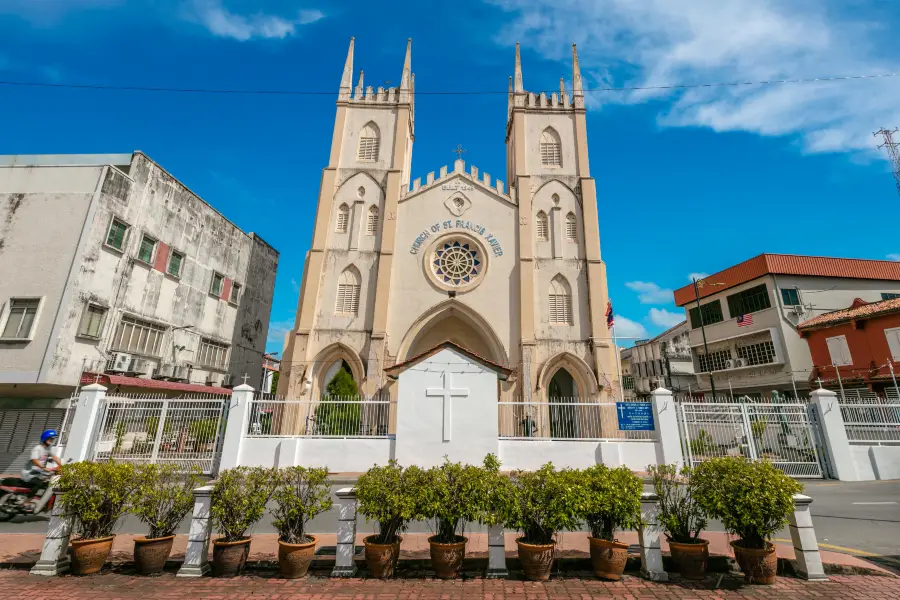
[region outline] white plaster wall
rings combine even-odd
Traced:
[[[851,455],[855,465],[859,481],[866,481],[900,479],[900,446],[881,446],[859,445],[850,445]]]
[[[528,221],[532,227],[535,253],[535,257],[541,259],[553,259],[554,237],[559,236],[560,259],[570,259],[585,260],[584,245],[583,211],[580,200],[568,186],[557,180],[552,180],[542,185],[535,191],[532,201],[532,207],[533,213]],[[538,241],[536,231],[536,217],[540,210],[548,215],[549,237],[548,241]],[[565,228],[566,218],[569,213],[575,214],[578,230],[578,238],[575,242],[567,240],[565,236]],[[554,214],[558,217],[559,227],[554,227]],[[556,204],[553,200],[554,195],[558,195],[560,202]],[[559,210],[553,210],[558,205]]]
[[[498,453],[498,375],[451,349],[445,348],[436,354],[417,363],[400,374],[399,379],[396,436],[396,458],[403,465],[436,466],[443,463],[445,456],[454,462],[480,464],[488,453]],[[425,395],[428,388],[443,389],[445,384],[443,373],[449,373],[453,389],[467,390],[467,396],[451,398],[451,430],[449,441],[443,441],[444,401],[442,397]]]
[[[299,465],[310,467],[327,467],[330,472],[355,473],[366,471],[374,465],[386,465],[393,456],[393,440],[385,438],[371,439],[333,439],[286,437],[264,437],[257,438],[245,437],[242,441],[239,465],[246,466],[281,467]]]
[[[347,110],[344,128],[343,141],[339,161],[339,167],[343,168],[384,170],[390,168],[393,160],[394,140],[396,136],[397,118],[397,108],[389,105],[369,105],[353,103]],[[379,129],[380,139],[378,160],[374,162],[357,162],[357,156],[360,133],[363,127],[371,121],[375,123]]]
[[[854,463],[859,481],[871,481],[876,479],[875,471],[869,453],[869,446],[863,445],[850,445],[851,456]]]
[[[643,472],[647,470],[647,466],[658,463],[658,444],[654,442],[609,442],[587,441],[537,441],[501,440],[499,444],[499,456],[504,470],[536,470],[548,462],[552,462],[557,468],[566,467],[580,469],[587,468],[596,464],[606,464],[612,467],[624,465],[634,471]]]
[[[525,140],[516,140],[516,145],[524,142],[527,146],[526,156],[527,172],[533,175],[578,175],[577,162],[577,153],[575,139],[575,122],[573,114],[555,114],[548,111],[536,111],[525,113]],[[562,163],[561,167],[555,168],[541,166],[540,149],[541,134],[547,126],[553,127],[559,135],[561,141]]]

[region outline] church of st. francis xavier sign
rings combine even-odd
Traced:
[[[425,229],[419,234],[410,247],[410,254],[417,254],[428,239],[435,235],[448,232],[460,230],[469,231],[478,234],[484,238],[495,256],[503,256],[502,246],[495,236],[480,225],[467,220],[457,219],[438,222]]]

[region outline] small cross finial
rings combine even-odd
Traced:
[[[457,160],[461,160],[462,156],[462,154],[468,152],[460,145],[462,144],[458,144],[456,148],[451,151],[457,154]]]
[[[100,383],[101,375],[99,374],[95,374],[94,381],[95,384],[99,384]]]
[[[817,380],[816,380],[819,386],[819,389],[822,389],[822,381],[820,376]]]
[[[242,377],[244,386],[245,385],[247,385],[247,382],[249,378],[249,375],[245,373]]]

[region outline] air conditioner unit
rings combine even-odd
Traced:
[[[747,366],[746,361],[744,358],[740,358],[736,360],[736,367],[740,368],[741,367],[745,367]]]
[[[115,353],[107,366],[107,372],[119,373],[123,373],[128,371],[130,367],[132,359],[132,355],[125,353]]]
[[[726,360],[725,367],[727,369],[731,369],[735,368],[735,361],[732,359]]]
[[[175,365],[170,363],[164,363],[159,366],[155,373],[154,378],[159,379],[168,379],[174,377]]]
[[[805,308],[802,304],[797,304],[792,307],[792,310],[794,314],[799,315],[803,315],[805,312]]]
[[[153,364],[149,360],[142,358],[134,358],[131,362],[128,372],[140,375],[146,374],[151,372]]]
[[[189,368],[184,365],[180,365],[174,367],[172,378],[176,380],[187,380],[189,377]]]

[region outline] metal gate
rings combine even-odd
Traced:
[[[799,478],[822,478],[825,474],[822,467],[819,437],[816,431],[817,421],[810,416],[815,407],[804,402],[763,403],[739,401],[735,402],[679,402],[680,424],[684,454],[689,465],[695,466],[705,460],[722,456],[744,456],[753,460],[764,459],[791,476]]]
[[[214,475],[217,469],[228,406],[227,398],[194,397],[174,399],[142,396],[106,396],[93,446],[93,460],[99,462],[111,460],[141,463],[174,463],[186,469],[197,467],[205,474]]]

